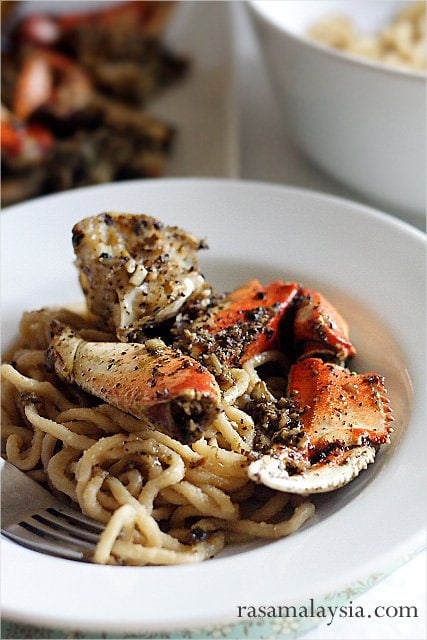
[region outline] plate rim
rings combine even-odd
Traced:
[[[355,208],[369,217],[373,216],[408,236],[412,241],[425,243],[425,234],[407,223],[377,209],[341,197],[297,187],[265,182],[215,178],[162,178],[154,180],[135,180],[124,182],[83,188],[67,192],[45,196],[3,209],[3,215],[11,216],[24,207],[24,211],[29,211],[32,207],[42,205],[46,198],[50,201],[71,197],[77,192],[87,193],[88,191],[116,189],[120,191],[131,184],[135,185],[160,188],[167,183],[181,185],[186,188],[196,183],[201,186],[205,184],[212,188],[222,187],[251,188],[277,191],[297,194],[303,198],[308,196],[312,201],[320,198],[324,203],[333,202],[338,206]],[[39,625],[60,625],[69,629],[78,627],[89,630],[99,630],[103,628],[100,620],[86,620],[76,621],[75,617],[68,620],[60,616],[27,614],[20,609],[3,603],[3,616]],[[422,528],[403,543],[385,552],[380,559],[376,558],[363,564],[363,569],[354,570],[352,581],[366,574],[368,565],[371,571],[377,570],[383,565],[389,563],[421,546],[424,539]],[[171,620],[167,622],[152,621],[148,624],[144,622],[108,623],[108,631],[161,631],[188,628],[189,624],[182,621]],[[199,617],[196,622],[191,621],[191,627],[219,623],[219,617],[205,613],[203,617]],[[225,616],[220,621],[229,622],[229,617]],[[228,559],[223,557],[214,562],[222,562]],[[322,585],[322,594],[327,590]],[[330,578],[331,584],[335,580]]]
[[[78,195],[97,191],[138,186],[146,186],[150,188],[157,185],[181,185],[185,187],[192,184],[203,186],[204,182],[208,186],[231,186],[236,188],[245,187],[269,190],[277,190],[282,192],[316,199],[358,209],[363,215],[381,219],[389,225],[399,228],[404,232],[412,235],[422,241],[426,241],[427,233],[408,222],[378,207],[360,202],[355,199],[318,190],[297,186],[291,184],[231,177],[207,177],[203,176],[187,177],[171,177],[166,176],[157,178],[140,178],[80,187],[75,189],[44,195],[2,208],[0,215],[0,227],[3,217],[13,214],[23,208],[25,213],[30,206],[36,206],[40,203],[63,199],[72,194]]]

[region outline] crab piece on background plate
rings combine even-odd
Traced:
[[[14,43],[20,45],[19,51],[31,49],[64,52],[89,74],[96,89],[106,96],[115,97],[130,104],[141,106],[162,89],[184,76],[189,66],[186,58],[174,54],[162,43],[162,33],[168,24],[175,2],[122,2],[115,6],[97,11],[65,14],[60,16],[44,15],[33,15],[23,19],[16,28],[13,37]]]
[[[334,490],[348,483],[372,462],[380,445],[389,443],[391,412],[383,380],[379,375],[372,373],[356,374],[341,366],[324,362],[319,358],[306,358],[292,365],[288,381],[288,395],[293,405],[289,412],[289,420],[286,427],[273,436],[271,450],[249,465],[248,474],[252,480],[278,490],[297,494],[306,495]]]
[[[55,142],[51,132],[40,124],[32,123],[26,124],[22,122],[2,106],[1,111],[1,148],[3,169],[2,182],[2,191],[1,195],[2,205],[7,206],[21,199],[29,199],[39,194],[46,177],[46,161],[50,159],[54,150]]]
[[[69,118],[74,114],[90,107],[95,99],[91,80],[88,74],[79,65],[63,54],[41,48],[31,48],[26,55],[17,78],[13,98],[13,111],[16,116],[24,121],[39,109],[43,108],[60,118]]]
[[[68,32],[75,34],[76,30],[87,28],[103,28],[121,32],[125,30],[138,30],[145,36],[153,37],[159,35],[166,23],[168,17],[176,2],[165,1],[161,3],[160,7],[150,1],[130,1],[100,10],[80,12],[75,11],[56,16],[52,15],[34,14],[23,19],[19,26],[19,35],[24,41],[44,45],[51,45],[56,43]]]

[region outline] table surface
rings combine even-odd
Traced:
[[[233,22],[234,38],[234,61],[238,133],[240,166],[240,178],[292,185],[345,197],[372,205],[321,173],[302,156],[289,140],[263,62],[243,1],[233,2],[230,6],[230,15]],[[250,624],[222,627],[200,631],[164,635],[130,634],[121,637],[222,638],[302,638],[306,640],[359,639],[394,640],[398,639],[413,640],[426,638],[425,613],[426,559],[424,550],[418,551],[412,558],[401,558],[399,567],[384,567],[384,576],[367,576],[365,584],[349,585],[345,592],[333,594],[328,606],[351,605],[355,614],[358,606],[372,612],[377,606],[394,607],[410,607],[411,617],[342,617],[326,618],[313,628],[313,621],[289,619],[254,626]],[[2,627],[2,638],[95,638],[97,634],[84,634],[80,632],[62,632],[26,626],[5,621]],[[396,212],[388,212],[404,219],[406,218]]]

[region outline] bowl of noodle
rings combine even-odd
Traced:
[[[252,277],[264,282],[280,279],[299,282],[321,290],[346,317],[358,352],[354,363],[357,371],[378,371],[385,377],[395,418],[391,442],[380,450],[374,463],[349,485],[333,492],[291,499],[262,489],[256,497],[259,510],[245,517],[246,503],[254,492],[246,474],[245,437],[229,426],[238,422],[234,400],[249,381],[238,373],[224,397],[228,404],[218,437],[211,433],[190,443],[141,427],[141,420],[107,403],[83,404],[58,385],[46,400],[50,410],[41,415],[31,398],[20,407],[36,433],[32,441],[6,418],[7,457],[28,461],[36,447],[41,464],[32,466],[34,479],[44,481],[47,472],[49,486],[84,505],[83,510],[102,519],[125,496],[120,514],[123,533],[112,560],[108,540],[93,563],[76,562],[39,554],[5,539],[3,545],[3,615],[36,624],[108,631],[161,631],[238,620],[238,607],[302,603],[391,564],[421,544],[424,520],[417,506],[422,498],[422,465],[414,462],[413,451],[423,430],[422,359],[419,337],[423,331],[423,311],[417,303],[423,270],[423,237],[420,232],[379,212],[343,200],[296,189],[235,181],[175,180],[133,182],[87,188],[51,196],[9,208],[2,213],[2,352],[5,357],[3,407],[6,415],[14,415],[11,405],[28,392],[42,393],[40,385],[52,382],[39,367],[50,339],[52,319],[74,329],[84,341],[109,342],[109,334],[81,312],[84,300],[74,264],[71,229],[81,219],[107,210],[146,213],[208,240],[210,249],[200,259],[203,274],[222,291],[230,291]],[[126,525],[132,526],[136,517],[144,533],[143,552],[126,552]],[[184,522],[196,515],[201,525],[194,533],[191,553],[182,541]],[[142,460],[143,487],[135,469],[135,456]],[[226,536],[219,532],[217,520],[228,522]],[[258,376],[253,362],[246,369],[248,377]],[[156,524],[169,518],[167,530]],[[139,506],[133,507],[132,495],[138,495]],[[401,301],[395,309],[396,290]],[[205,521],[215,530],[210,536]],[[376,535],[380,526],[386,538]]]
[[[331,176],[378,206],[392,212],[404,212],[422,224],[425,217],[425,151],[426,67],[425,2],[393,2],[304,1],[290,2],[255,0],[247,4],[284,119],[293,141],[306,157]]]

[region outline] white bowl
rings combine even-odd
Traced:
[[[129,181],[74,190],[29,201],[4,210],[1,216],[1,289],[2,337],[6,349],[17,332],[22,311],[82,301],[83,295],[78,284],[71,239],[71,227],[81,218],[104,211],[145,212],[207,239],[211,248],[200,256],[203,273],[220,290],[228,290],[254,277],[265,283],[277,279],[290,279],[321,290],[349,322],[352,340],[359,350],[353,366],[360,372],[376,371],[385,377],[395,418],[391,444],[378,453],[376,462],[348,486],[318,498],[316,517],[294,535],[280,540],[235,545],[220,557],[198,564],[167,567],[104,566],[70,561],[33,552],[5,539],[1,544],[2,613],[5,618],[57,628],[103,630],[110,634],[160,632],[188,629],[178,637],[212,637],[216,634],[187,628],[208,624],[245,623],[252,618],[238,618],[238,606],[310,606],[309,602],[337,605],[337,594],[351,594],[350,586],[368,585],[424,545],[426,468],[423,449],[425,434],[425,304],[421,293],[425,288],[425,237],[421,232],[396,219],[350,201],[284,186],[226,180],[163,179]],[[277,627],[253,627],[257,637],[281,637]],[[243,637],[241,626],[231,628],[229,637]],[[255,619],[253,625],[273,623],[274,618]]]
[[[317,20],[332,14],[345,13],[362,30],[374,33],[388,22],[406,2],[361,0],[356,1],[250,0],[247,4],[254,23],[290,134],[300,150],[326,172],[373,202],[394,212],[400,211],[417,218],[425,216],[426,188],[426,74],[389,67],[339,52],[310,40],[307,36],[307,29]]]

